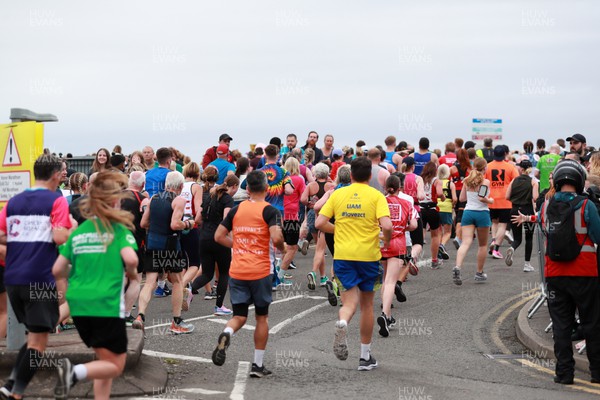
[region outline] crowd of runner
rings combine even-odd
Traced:
[[[215,301],[214,315],[231,316],[211,356],[215,365],[223,365],[235,332],[245,324],[252,304],[256,320],[254,355],[250,376],[262,377],[271,373],[263,363],[268,335],[268,314],[273,292],[290,286],[297,253],[313,252],[312,266],[306,277],[309,291],[323,287],[332,306],[341,306],[335,326],[333,352],[341,360],[348,359],[347,328],[356,311],[360,310],[361,340],[358,370],[371,370],[379,365],[369,350],[375,323],[381,337],[388,337],[396,322],[391,312],[394,295],[399,303],[407,300],[402,287],[409,274],[416,275],[425,264],[436,271],[450,263],[449,281],[463,285],[463,263],[473,241],[477,239],[477,266],[472,279],[477,283],[487,282],[486,258],[503,259],[509,267],[524,239],[524,273],[536,270],[531,263],[534,223],[517,224],[517,216],[534,214],[544,200],[554,195],[552,171],[562,159],[576,160],[588,171],[586,190],[598,194],[600,183],[600,156],[579,133],[546,147],[545,140],[527,141],[518,150],[486,138],[481,146],[458,138],[439,149],[431,150],[428,138],[422,137],[415,147],[390,135],[378,146],[359,141],[353,146],[336,146],[333,135],[326,135],[320,148],[318,133],[311,131],[302,147],[295,133],[255,145],[247,154],[233,148],[231,135],[223,134],[198,163],[174,148],[148,146],[125,155],[120,147],[99,149],[88,173],[72,171],[67,161],[48,153],[39,157],[34,166],[35,186],[12,198],[0,213],[0,258],[5,259],[0,286],[0,337],[6,337],[6,304],[9,300],[19,320],[30,332],[8,380],[0,390],[0,398],[21,398],[36,369],[28,360],[43,357],[49,334],[76,327],[84,343],[96,351],[97,361],[73,366],[66,358],[59,364],[55,398],[67,398],[69,389],[79,380],[94,379],[95,398],[109,398],[112,379],[123,372],[127,345],[126,326],[142,330],[153,311],[151,299],[170,297],[172,309],[171,333],[192,334],[195,325],[185,322],[181,313],[190,311],[193,298]],[[381,290],[381,316],[373,316],[375,292]],[[446,246],[451,244],[457,249],[454,262]],[[31,301],[31,291],[43,297],[46,301]],[[334,262],[327,266],[326,251]]]

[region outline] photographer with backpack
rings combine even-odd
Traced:
[[[557,359],[554,381],[563,384],[574,384],[574,364],[571,334],[575,326],[574,311],[578,310],[586,342],[586,349],[590,367],[591,383],[600,383],[600,297],[598,293],[599,280],[595,244],[600,243],[600,219],[597,209],[589,199],[582,195],[587,173],[577,161],[564,160],[558,163],[553,173],[553,177],[556,194],[544,203],[537,215],[525,215],[521,213],[511,218],[514,223],[535,222],[540,221],[542,230],[547,235],[545,259],[545,275],[548,291],[548,307],[553,324],[554,352]]]

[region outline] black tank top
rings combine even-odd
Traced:
[[[313,195],[311,197],[310,195],[308,207],[309,209],[313,209],[314,208],[314,204],[325,194],[325,186],[327,182],[322,182],[316,181],[319,187],[318,191]]]
[[[512,184],[510,200],[514,206],[532,205],[532,195],[533,191],[532,182],[532,178],[528,175],[520,175],[516,178],[515,178]]]
[[[318,182],[317,180],[317,183],[319,187],[319,189],[315,195],[319,200],[325,193],[325,184],[326,186],[327,182]]]
[[[170,228],[171,220],[173,212],[172,207],[172,201],[176,198],[176,193],[165,191],[157,194],[152,197],[150,208],[150,220],[149,233],[165,236],[170,236],[177,233]]]

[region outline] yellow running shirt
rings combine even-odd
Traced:
[[[390,215],[387,201],[382,193],[366,184],[360,183],[354,183],[349,186],[335,190],[327,202],[320,211],[320,215],[330,218],[335,217],[335,238],[334,259],[352,261],[379,261],[381,257],[379,242],[379,219]]]

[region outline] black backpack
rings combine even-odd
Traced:
[[[575,208],[583,199],[583,203],[578,211],[584,212],[588,198],[577,196],[569,202],[558,201],[554,198],[551,198],[548,203],[544,204],[544,209],[542,210],[543,222],[546,232],[547,238],[546,255],[553,261],[572,261],[578,257],[588,235],[581,244],[577,238],[575,227]]]
[[[494,160],[494,153],[492,148],[483,148],[482,151],[483,157],[488,163]]]

